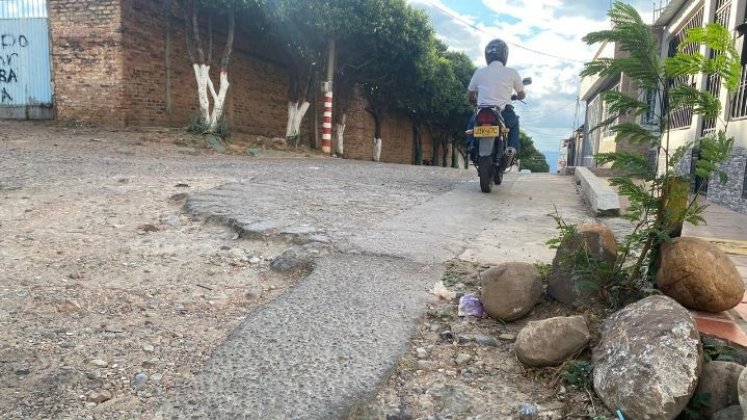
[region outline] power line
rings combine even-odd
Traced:
[[[585,63],[585,61],[560,56],[529,48],[524,46],[507,41],[504,41],[508,44],[521,49],[537,54],[554,58],[565,61],[568,61],[580,63]],[[459,16],[453,13],[449,10],[442,7],[434,3],[429,3],[429,4],[443,13],[476,30],[488,34],[482,28],[478,27],[471,23],[463,19]]]

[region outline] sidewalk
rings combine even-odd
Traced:
[[[747,215],[742,214],[710,203],[703,216],[707,223],[698,226],[694,226],[686,224],[683,230],[683,236],[696,237],[712,242],[729,255],[747,285]],[[724,339],[747,348],[747,296],[747,292],[741,304],[729,311],[719,314],[693,313],[699,330],[704,333]]]

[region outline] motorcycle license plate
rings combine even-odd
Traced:
[[[478,126],[474,128],[474,138],[496,137],[500,136],[499,135],[499,126]]]

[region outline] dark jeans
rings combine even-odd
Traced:
[[[508,146],[515,148],[518,155],[520,147],[520,138],[519,134],[520,130],[519,122],[519,118],[514,111],[513,106],[508,105],[501,113],[507,128],[510,130],[508,135],[507,142]],[[473,161],[477,161],[478,143],[473,136],[468,136],[467,141],[470,152],[470,155]],[[474,112],[469,122],[467,128],[468,130],[474,128],[476,116]]]

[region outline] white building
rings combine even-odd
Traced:
[[[728,175],[728,182],[722,185],[717,179],[697,180],[692,189],[699,188],[707,195],[709,201],[747,214],[747,42],[735,27],[747,21],[747,0],[671,0],[655,11],[655,19],[652,30],[661,41],[661,56],[666,57],[674,54],[687,29],[706,25],[718,21],[733,31],[735,45],[742,56],[742,77],[740,86],[733,100],[729,98],[717,77],[702,75],[683,82],[692,84],[702,90],[707,90],[719,97],[723,105],[722,116],[716,120],[707,120],[691,111],[683,110],[676,114],[670,132],[670,148],[674,149],[726,126],[726,133],[735,139],[732,157],[721,167]],[[629,94],[624,75],[616,80],[591,78],[582,79],[581,94],[587,105],[585,127],[595,126],[594,122],[605,120],[605,108],[598,96],[603,91],[613,89],[623,89]],[[595,166],[592,156],[596,153],[615,150],[614,142],[610,143],[609,133],[602,130],[589,135],[587,130],[582,162],[577,159],[576,165]],[[693,172],[693,162],[699,152],[694,148],[682,162],[680,170]],[[602,45],[596,57],[616,57],[619,53],[613,46]],[[646,123],[649,117],[644,114],[638,122]],[[641,99],[648,99],[646,93],[637,93]],[[654,95],[650,95],[651,100],[656,100]]]

